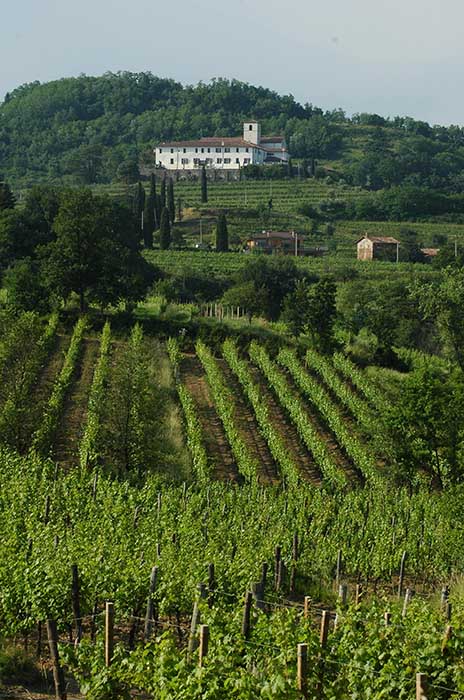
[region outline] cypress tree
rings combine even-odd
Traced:
[[[157,205],[156,181],[156,177],[153,172],[150,177],[150,196],[152,200],[154,212],[154,229],[159,228],[159,219]]]
[[[162,211],[161,217],[160,228],[160,247],[163,251],[169,249],[171,242],[171,228],[169,214],[168,210],[165,206]]]
[[[159,229],[161,220],[161,215],[163,207],[162,204],[161,199],[161,195],[156,193],[155,198],[155,212],[156,224],[156,228]]]
[[[221,213],[219,217],[216,228],[216,252],[228,252],[229,248],[228,241],[228,234],[227,223],[225,214]]]
[[[287,162],[287,174],[289,178],[292,178],[293,176],[293,166],[292,161],[289,157],[289,159]]]
[[[136,225],[138,231],[142,230],[142,213],[144,212],[145,200],[145,191],[141,183],[142,182],[138,182],[134,198],[134,206],[133,208]]]
[[[0,181],[0,210],[9,209],[13,209],[15,206],[16,200],[12,192],[10,187],[7,183]]]
[[[166,177],[165,175],[163,179],[161,182],[160,194],[161,202],[161,211],[166,205]]]
[[[203,203],[207,203],[208,199],[207,190],[207,184],[206,169],[204,165],[203,165],[201,173],[201,202]]]
[[[151,192],[147,198],[146,198],[144,210],[143,227],[143,233],[144,247],[150,249],[153,247],[153,233],[155,226],[155,209],[153,196]]]
[[[175,219],[175,210],[174,187],[174,183],[171,177],[168,182],[167,193],[167,206],[169,213],[171,223],[174,223]]]

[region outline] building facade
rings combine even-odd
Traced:
[[[261,165],[274,162],[287,162],[289,157],[284,138],[280,136],[261,137],[260,123],[251,121],[243,124],[243,137],[203,137],[198,140],[159,143],[154,150],[156,166],[173,171],[193,171],[204,167],[220,171],[238,170],[250,164]]]
[[[399,257],[399,241],[392,237],[370,236],[366,235],[357,242],[357,260],[371,260],[375,259],[387,261],[398,261]]]

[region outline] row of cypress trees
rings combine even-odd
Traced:
[[[156,230],[160,230],[160,246],[164,249],[169,248],[171,241],[171,227],[175,220],[175,211],[174,184],[172,179],[167,180],[164,177],[160,185],[160,191],[158,194],[155,174],[152,173],[150,180],[150,188],[147,196],[142,184],[139,181],[134,200],[134,214],[136,221],[140,223],[144,245],[145,248],[153,248],[153,235]]]
[[[160,230],[160,249],[169,249],[172,240],[171,229],[176,217],[175,205],[174,184],[172,179],[164,177],[161,181],[159,194],[158,194],[155,174],[151,173],[149,194],[147,196],[141,182],[138,183],[134,200],[134,214],[136,221],[140,223],[144,246],[151,249],[153,245],[153,235],[156,230]],[[221,214],[218,219],[216,233],[216,251],[221,252],[227,252],[229,248],[228,243],[228,232],[225,214]],[[203,168],[201,182],[202,202],[207,202],[206,172]]]

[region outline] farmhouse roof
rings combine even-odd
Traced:
[[[202,137],[202,139],[186,141],[175,141],[158,143],[157,148],[167,148],[174,147],[178,148],[185,147],[239,147],[258,148],[264,151],[270,150],[265,147],[246,141],[239,137]]]
[[[400,244],[398,240],[392,237],[387,237],[370,235],[366,235],[357,241],[358,245],[362,241],[368,239],[374,243],[385,244],[396,244],[394,245]]]
[[[434,257],[438,254],[440,249],[438,248],[421,248],[421,252],[425,255],[430,257]]]

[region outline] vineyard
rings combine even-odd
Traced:
[[[464,553],[461,486],[436,494],[419,488],[412,492],[395,486],[389,468],[396,446],[383,425],[389,399],[341,353],[329,358],[310,351],[304,356],[285,346],[274,356],[254,340],[245,353],[229,338],[218,351],[204,343],[151,337],[137,324],[126,334],[116,333],[108,322],[98,331],[83,317],[69,331],[53,315],[45,326],[34,314],[25,314],[3,325],[0,349],[0,461],[0,526],[2,531],[0,567],[0,627],[3,643],[21,643],[47,667],[49,641],[58,697],[65,697],[63,669],[73,675],[88,698],[128,697],[131,691],[146,692],[157,698],[414,698],[417,672],[428,700],[464,696],[464,607],[461,593]]]

